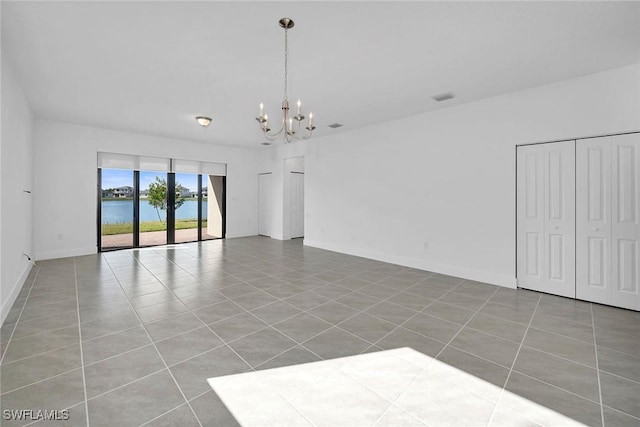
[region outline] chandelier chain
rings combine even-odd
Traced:
[[[285,50],[284,71],[284,100],[288,100],[288,44],[288,30],[289,29],[285,28],[285,40],[284,44]]]

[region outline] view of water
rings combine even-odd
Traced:
[[[102,224],[126,223],[132,222],[133,212],[133,200],[102,200]],[[176,210],[176,219],[197,219],[197,206],[198,204],[196,200],[186,200],[181,207]],[[140,199],[140,222],[154,221],[158,221],[158,215],[155,208],[150,205],[146,199]],[[203,200],[202,208],[203,210],[203,218],[206,218],[207,205],[207,201]],[[160,211],[160,215],[163,221],[166,219],[166,211]]]

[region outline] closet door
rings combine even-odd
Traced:
[[[611,282],[612,239],[611,206],[612,185],[611,164],[611,138],[594,138],[577,142],[576,151],[576,174],[577,178],[576,203],[576,297],[580,299],[608,304],[611,304],[612,289]]]
[[[518,285],[522,287],[568,297],[575,297],[575,141],[518,147],[518,197],[517,210],[518,232],[518,258],[517,262],[518,276]]]
[[[640,242],[640,147],[640,133],[613,137],[612,152],[612,222],[612,280],[613,288],[612,301],[613,305],[632,309],[640,310]]]
[[[543,291],[544,287],[544,192],[544,150],[542,146],[533,145],[529,146],[518,147],[517,152],[517,276],[518,286],[525,288]]]
[[[271,195],[272,185],[272,173],[264,173],[258,175],[259,183],[259,214],[258,233],[261,235],[270,237],[272,233],[272,199]]]
[[[621,135],[578,141],[577,152],[577,279],[577,298],[631,309],[640,310],[640,219],[640,134]]]

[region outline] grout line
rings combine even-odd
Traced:
[[[128,386],[139,381],[141,381],[168,369],[166,368],[162,368],[136,379],[120,385],[111,389],[105,391],[92,397],[86,400],[89,401],[97,399],[110,393]]]
[[[501,368],[508,369],[510,368],[497,362],[471,352],[471,351],[459,348],[454,345],[450,344],[446,346],[448,347],[446,348],[451,348],[466,354],[474,357]]]
[[[571,336],[552,331],[536,326],[530,326],[530,329],[532,329],[544,332],[553,335],[563,338],[577,341],[582,343],[593,344],[593,342],[591,341],[582,340]],[[520,325],[524,326],[523,324]],[[587,325],[582,325],[585,326]]]
[[[530,327],[532,323],[541,300],[543,296],[540,296],[532,314],[529,321],[527,328],[519,346],[506,379],[498,397],[497,401],[495,405],[488,423],[489,426],[493,420],[497,410],[500,404],[509,380],[514,369],[514,367],[525,340]]]
[[[21,337],[13,337],[14,341],[18,340],[22,340],[26,338],[32,338],[44,335],[63,330],[64,329],[68,329],[74,327],[77,320],[72,323],[65,326],[61,326],[61,327],[44,331],[36,332],[32,334],[20,336]],[[45,318],[33,319],[41,322],[45,321]],[[69,311],[67,314],[73,313],[73,311]],[[29,322],[32,320],[26,320],[23,322]],[[50,350],[48,350],[43,353],[45,353]],[[33,355],[29,355],[28,357]],[[64,347],[66,346],[61,346]]]
[[[190,401],[193,401],[205,395],[210,392],[214,392],[213,389],[209,389],[209,390],[203,392],[199,394],[198,394],[190,399]]]
[[[589,365],[585,363],[576,361],[558,354],[553,353],[528,345],[523,344],[524,348],[553,357],[559,359],[587,368],[595,370],[597,367],[597,363],[596,366]],[[595,346],[594,349],[595,351]]]
[[[620,413],[635,419],[640,421],[640,417],[635,415],[630,414],[619,409],[614,408],[607,405],[602,405],[605,407],[610,410]],[[639,425],[640,425],[640,423],[636,423]]]
[[[68,344],[38,353],[29,354],[29,355],[21,358],[2,363],[0,366],[8,366],[17,362],[21,362],[35,357],[45,355],[45,354],[64,349],[65,348],[70,347],[79,343],[80,342],[73,342],[69,344]],[[0,394],[4,394],[5,393],[0,393]]]
[[[145,347],[150,346],[150,344],[146,344],[139,346],[122,352],[114,355],[109,356],[91,363],[85,364],[85,367],[89,367],[103,362],[109,360],[128,354],[141,349]]]
[[[74,326],[74,324],[69,324],[69,325],[47,330],[37,332],[27,335],[21,336],[14,339],[18,340],[28,338],[32,338],[38,336],[47,334],[69,328]],[[100,319],[92,320],[91,322],[95,322],[103,320],[105,318],[116,316],[120,314],[125,314],[123,313],[115,313],[112,315],[106,316]],[[50,317],[57,316],[56,315],[48,316],[43,318],[31,319],[24,322],[30,322],[33,320],[37,320],[41,322]],[[86,341],[92,340],[100,337],[105,336],[103,335],[96,337],[85,340]],[[70,314],[73,312],[71,311],[62,314]],[[105,335],[109,335],[112,333],[107,333]],[[90,322],[84,322],[85,324]]]
[[[217,349],[227,346],[225,342],[221,340],[222,342],[223,343],[216,346],[199,353],[167,366],[170,368],[174,367],[180,364],[191,360]]]
[[[40,272],[41,267],[42,266],[38,265],[35,274],[28,292],[23,303],[22,307],[11,332],[9,339],[6,344],[4,351],[0,359],[0,365],[3,362],[8,350],[14,334],[23,312],[37,278]],[[20,293],[23,290],[21,289]]]
[[[146,426],[153,422],[174,411],[186,405],[188,405],[188,403],[183,403],[179,405],[155,417],[139,425],[138,427],[141,427]]]
[[[629,382],[635,383],[640,385],[640,381],[622,376],[622,375],[611,372],[604,369],[599,368],[598,370],[601,372],[606,373],[607,375],[616,377]]]
[[[5,391],[0,394],[0,397],[5,396],[16,391],[26,388],[30,386],[36,385],[44,382],[61,376],[78,370],[82,368],[81,366],[62,372],[56,374],[45,378],[40,379],[31,383],[17,387],[13,389]]]
[[[604,418],[604,409],[603,404],[604,406],[602,395],[602,390],[598,357],[597,344],[595,329],[595,323],[593,311],[593,305],[590,304],[590,309],[592,324],[594,344],[594,348],[596,368],[598,388],[598,393],[600,404],[601,418],[602,426],[604,427],[605,423]]]
[[[80,310],[78,296],[77,273],[77,268],[75,258],[73,260],[74,274],[74,278],[76,294],[76,305],[78,326],[78,330],[80,353],[80,358],[82,373],[82,377],[84,397],[85,407],[86,423],[87,427],[90,427],[89,410],[87,400],[87,391],[85,371],[85,367],[83,350],[82,339],[82,334],[80,324]]]
[[[513,370],[517,373],[528,378],[536,381],[556,389],[572,395],[583,400],[590,402],[597,405],[601,405],[599,402],[583,396],[576,393],[572,391],[567,390],[557,385],[552,384],[538,378],[534,377],[530,375],[517,370]],[[557,413],[558,411],[553,410]],[[551,409],[550,407],[546,409]]]
[[[374,423],[371,427],[376,427],[385,415],[393,408],[400,411],[414,419],[418,426],[423,426],[427,427],[429,426],[426,422],[422,420],[412,413],[408,412],[407,410],[393,402],[391,404],[385,411]]]
[[[131,306],[134,311],[135,315],[140,323],[146,334],[149,340],[153,346],[161,360],[175,384],[183,398],[191,410],[198,423],[202,427],[202,424],[191,406],[182,389],[179,385],[176,379],[156,345],[149,333],[149,332],[139,315],[135,310],[128,297],[127,300]],[[111,266],[108,260],[105,260],[109,266],[111,269]],[[87,406],[87,418],[88,416],[88,404]]]
[[[622,354],[631,357],[635,359],[640,359],[640,356],[637,354],[633,354],[623,351],[609,347],[605,345],[600,344],[599,347],[602,348],[606,349],[606,350]],[[640,340],[640,338],[631,337],[634,339],[639,340]]]
[[[105,334],[90,338],[84,340],[83,342],[89,342],[104,338],[109,336],[114,335],[134,329],[138,327],[140,325],[135,325],[133,326],[127,327],[123,329],[119,329],[115,331],[105,333]]]
[[[28,305],[29,301],[25,301],[26,305],[25,308],[30,310],[35,309],[46,309],[48,305],[52,305],[64,303],[70,303],[76,300],[75,295],[74,297],[61,300],[53,301],[49,301],[37,303],[32,303]],[[55,291],[51,293],[44,295],[39,295],[31,296],[31,298],[42,296],[46,296],[48,297],[60,293],[60,291]],[[50,317],[54,315],[49,315],[47,316],[43,316],[35,318],[28,320],[34,320],[39,319],[42,317]],[[58,316],[67,312],[66,309],[64,312],[57,314]],[[64,292],[74,292],[72,291],[61,291]],[[73,309],[69,309],[71,310],[67,310],[70,311]]]

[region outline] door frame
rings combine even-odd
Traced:
[[[261,172],[263,173],[258,173],[258,235],[261,236],[267,237],[271,237],[271,235],[261,234],[261,230],[260,227],[262,215],[261,216],[262,210],[261,211],[262,204],[262,199],[261,184],[260,182],[261,176],[266,175],[270,175],[272,180],[273,178],[273,173],[271,172]],[[270,231],[272,235],[272,230],[270,230]],[[271,184],[273,185],[272,181]],[[271,228],[271,226],[268,227]]]
[[[304,197],[303,200],[303,232],[302,236],[298,236],[294,237],[293,234],[293,228],[291,224],[293,217],[291,216],[292,210],[293,212],[291,201],[291,197],[290,195],[289,206],[291,213],[290,211],[289,225],[289,229],[291,237],[291,239],[295,239],[304,238]],[[293,174],[301,175],[304,177],[305,173],[305,172],[294,171],[290,171],[290,176]],[[289,191],[291,195],[291,189],[292,187],[290,182],[290,186]],[[304,178],[303,179],[303,194],[304,192]]]

